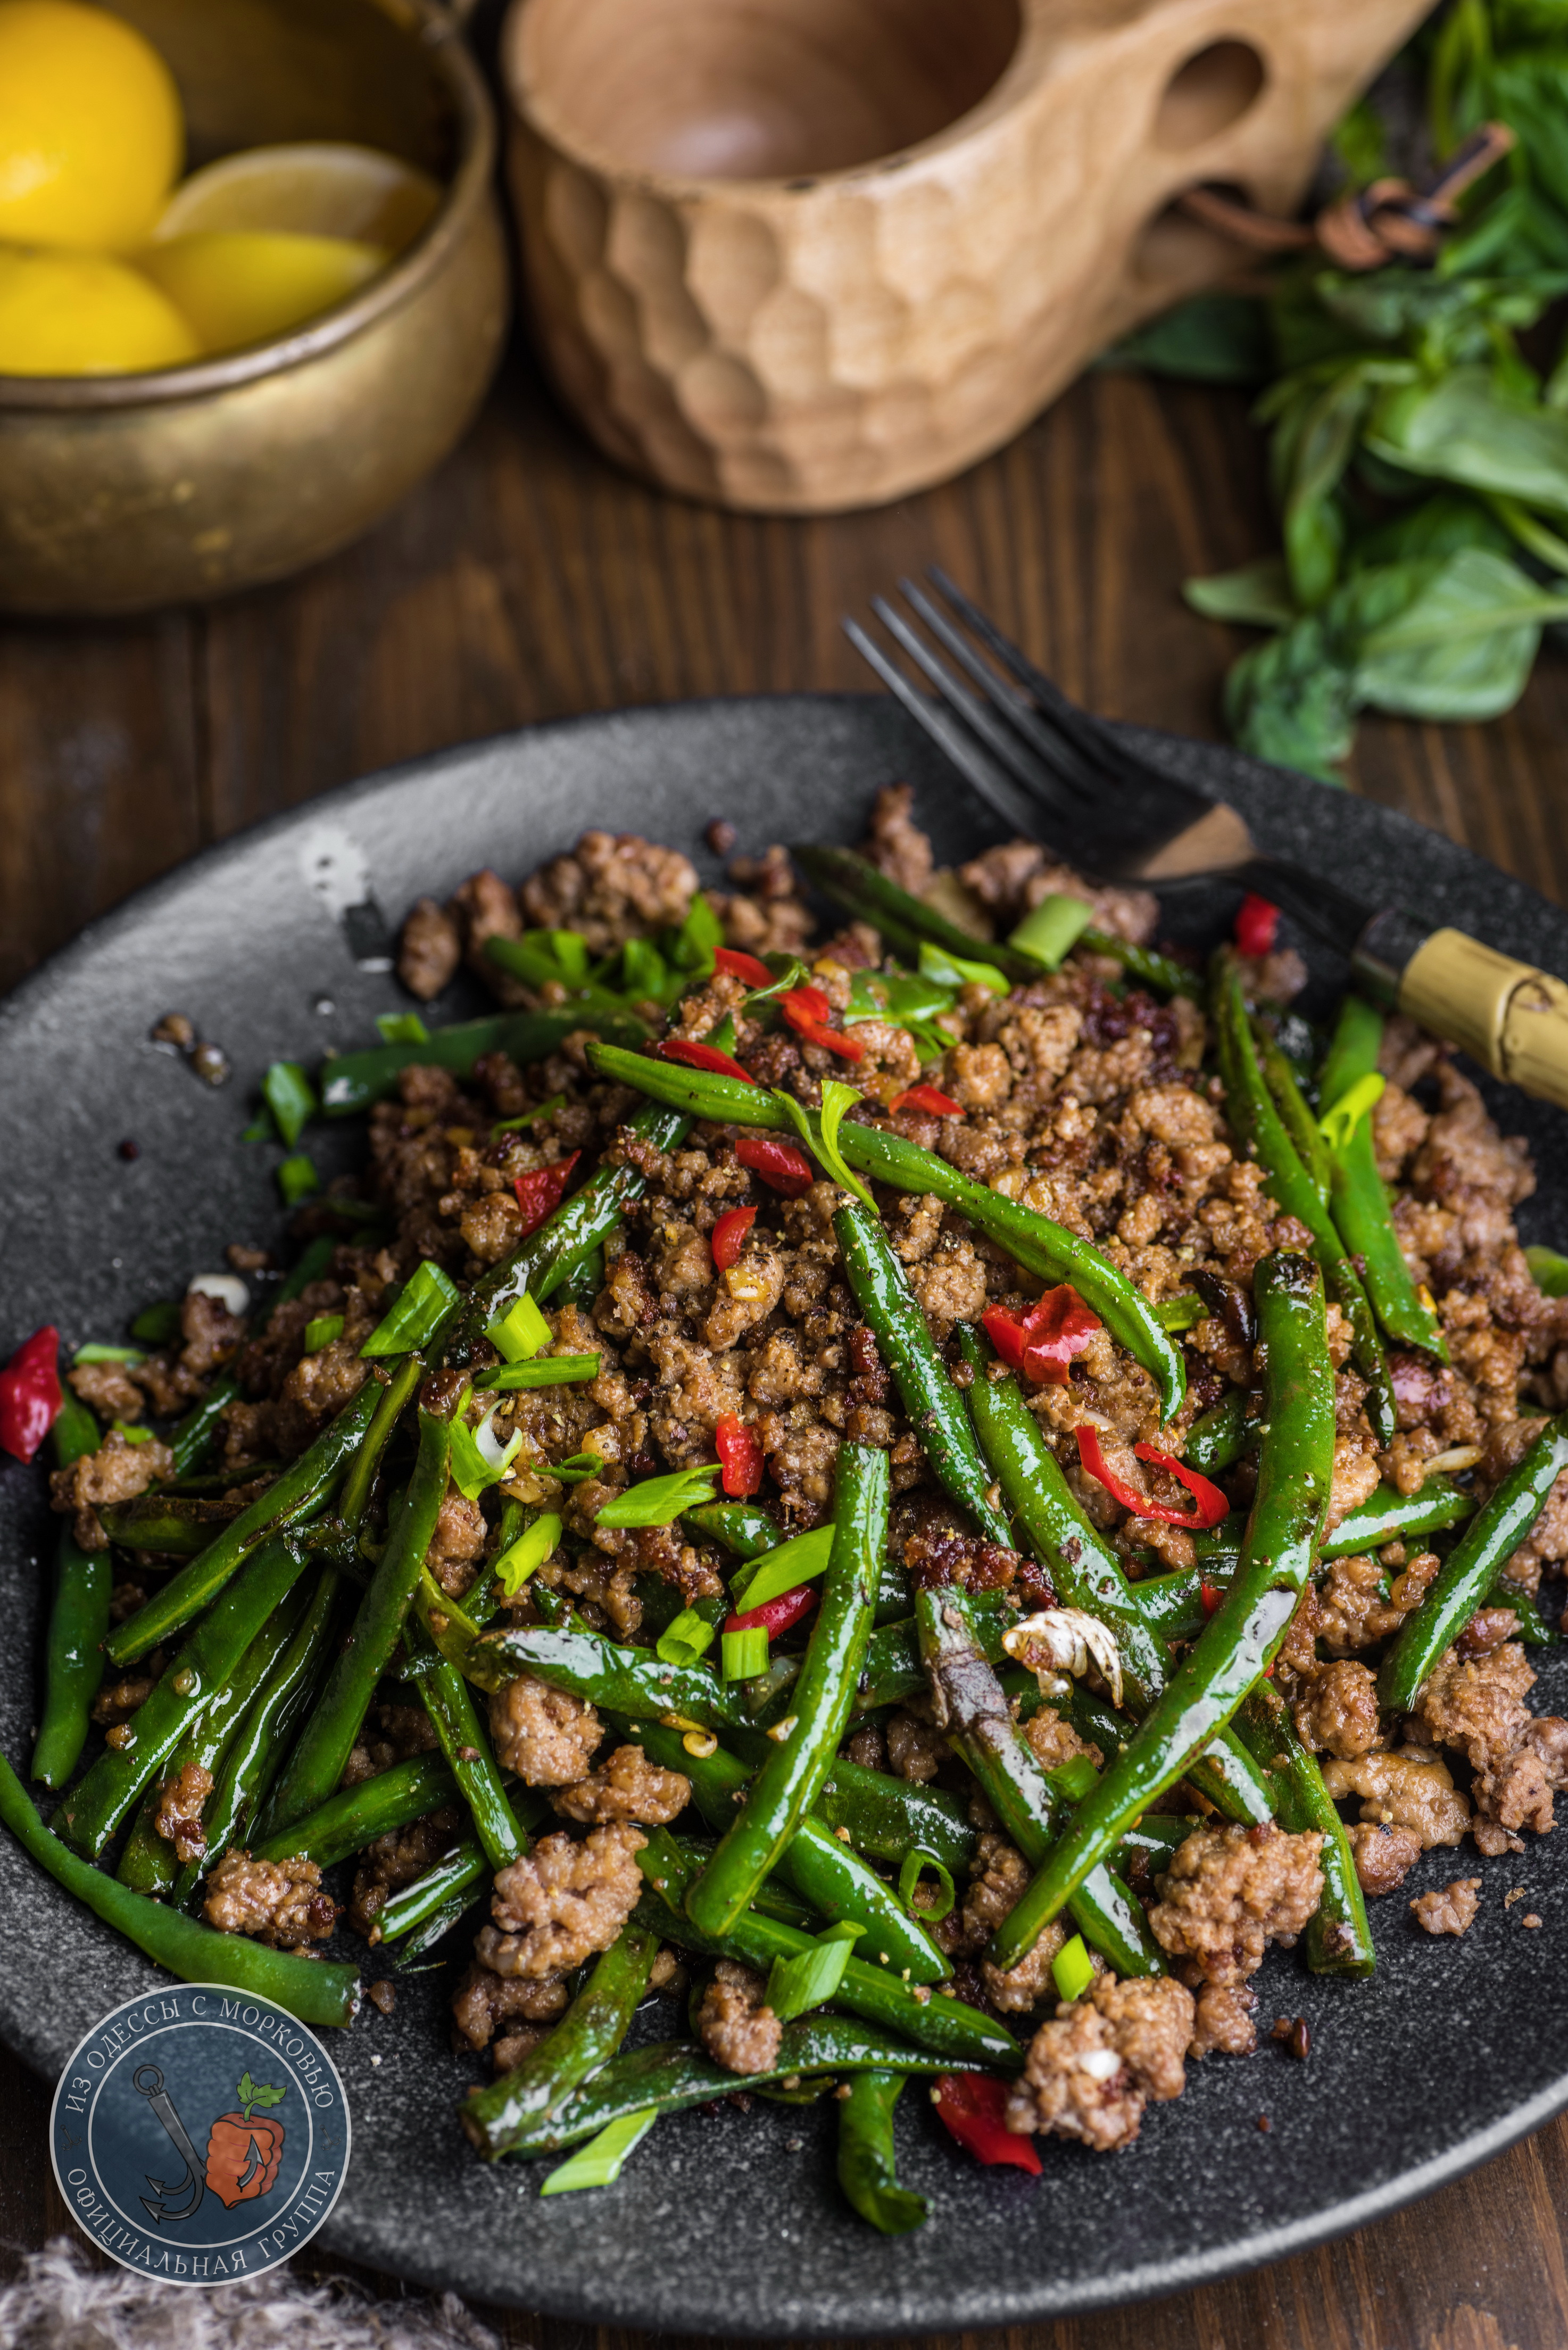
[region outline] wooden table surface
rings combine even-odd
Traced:
[[[805,523],[731,516],[666,499],[618,475],[583,443],[515,357],[466,445],[369,540],[296,582],[213,608],[111,626],[0,628],[0,990],[104,910],[216,837],[370,769],[464,740],[578,711],[696,696],[865,685],[837,619],[904,572],[939,559],[1075,695],[1107,713],[1202,734],[1215,733],[1219,679],[1239,639],[1187,611],[1177,592],[1183,577],[1238,565],[1272,544],[1257,442],[1239,398],[1106,374],[1086,378],[1009,449],[950,486],[879,512]],[[1008,2333],[1007,2350],[1561,2350],[1568,2341],[1568,2124],[1559,2123],[1430,2200],[1347,2240],[1229,2283],[1138,2309]],[[1568,898],[1568,837],[1559,779],[1568,722],[1568,664],[1549,652],[1518,711],[1490,728],[1364,726],[1353,786],[1444,830],[1560,899]],[[0,2051],[0,2249],[9,2260],[67,2224],[47,2168],[47,2090]],[[587,2330],[517,2314],[493,2318],[508,2341],[579,2350]]]

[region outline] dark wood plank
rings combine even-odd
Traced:
[[[99,629],[13,628],[0,634],[0,987],[97,913],[202,843],[358,774],[451,743],[579,710],[711,693],[862,687],[866,680],[837,621],[904,572],[940,560],[1075,694],[1115,714],[1213,736],[1224,665],[1246,639],[1189,612],[1179,597],[1182,578],[1243,562],[1271,544],[1260,449],[1239,399],[1109,375],[1088,377],[1008,449],[950,485],[871,514],[799,522],[726,515],[662,496],[612,472],[584,444],[518,357],[464,448],[366,542],[305,577],[202,613]],[[1409,2212],[1270,2270],[1157,2304],[973,2340],[978,2350],[1556,2350],[1568,2337],[1568,2123],[1562,2123]],[[1559,897],[1568,897],[1568,840],[1554,782],[1568,720],[1568,662],[1549,650],[1518,711],[1493,727],[1439,730],[1367,722],[1352,770],[1354,786],[1438,827]],[[45,2090],[0,2053],[0,2249],[8,2261],[67,2222],[47,2166]],[[506,2341],[544,2350],[646,2350],[643,2337],[568,2325],[530,2314],[485,2313]]]

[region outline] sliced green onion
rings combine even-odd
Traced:
[[[766,1629],[761,1626],[732,1632],[724,1632],[722,1637],[722,1677],[727,1682],[748,1679],[767,1669],[769,1644]]]
[[[562,1521],[558,1515],[547,1513],[541,1515],[496,1558],[493,1570],[506,1598],[515,1597],[536,1569],[552,1555],[562,1535]]]
[[[764,2002],[783,2022],[787,2022],[830,2000],[836,1991],[854,1951],[854,1940],[866,1929],[861,1926],[851,1927],[846,1922],[827,1929],[806,1949],[785,1960],[775,1960],[771,1970]]]
[[[306,1326],[303,1343],[306,1355],[312,1355],[327,1347],[341,1336],[345,1326],[345,1316],[339,1314],[313,1318]]]
[[[901,1866],[898,1884],[898,1897],[905,1908],[921,1923],[928,1926],[940,1921],[951,1912],[956,1903],[956,1891],[952,1877],[946,1866],[933,1855],[917,1847],[908,1852]],[[928,1870],[939,1879],[939,1906],[916,1905],[914,1898],[921,1875]]]
[[[142,1310],[130,1324],[131,1337],[149,1347],[161,1348],[181,1335],[181,1305],[178,1300],[159,1300]]]
[[[717,1462],[642,1481],[616,1495],[599,1510],[596,1523],[607,1528],[639,1528],[669,1524],[684,1511],[711,1502],[715,1497],[714,1482],[722,1472]]]
[[[808,1149],[816,1157],[833,1181],[849,1191],[875,1213],[875,1201],[864,1181],[849,1170],[837,1148],[836,1134],[845,1107],[859,1098],[853,1089],[826,1078],[822,1083],[823,1107],[815,1128],[805,1109],[790,1093],[774,1088],[773,1097],[784,1107]]]
[[[507,1392],[590,1381],[597,1377],[603,1361],[599,1353],[545,1357],[499,1366],[480,1374],[472,1382],[476,1389]]]
[[[263,1081],[262,1091],[286,1147],[292,1150],[306,1125],[319,1108],[317,1095],[304,1068],[296,1062],[276,1061],[270,1066]]]
[[[430,1032],[420,1015],[412,1011],[377,1014],[376,1025],[384,1044],[390,1045],[424,1044],[429,1041]]]
[[[1319,1131],[1331,1152],[1341,1153],[1348,1144],[1362,1118],[1369,1113],[1382,1097],[1387,1080],[1375,1070],[1363,1076],[1326,1109],[1317,1123]]]
[[[656,1643],[656,1653],[660,1662],[682,1668],[697,1663],[711,1645],[716,1629],[693,1609],[686,1608],[671,1621]]]
[[[1081,935],[1094,921],[1094,909],[1074,896],[1053,893],[1046,897],[1024,917],[1009,936],[1006,944],[1038,959],[1047,969],[1054,971]]]
[[[1070,1756],[1059,1766],[1052,1769],[1048,1774],[1052,1787],[1064,1801],[1075,1804],[1084,1801],[1097,1783],[1098,1772],[1086,1753],[1079,1752]]]
[[[614,2184],[626,2159],[649,2131],[659,2117],[658,2107],[649,2107],[613,2121],[547,2176],[540,2189],[542,2197]]]
[[[73,1357],[73,1366],[107,1363],[138,1364],[145,1360],[144,1351],[137,1347],[89,1342],[78,1347]]]
[[[793,1538],[742,1567],[732,1580],[732,1592],[737,1612],[746,1612],[813,1579],[826,1572],[831,1552],[834,1529],[832,1523]]]
[[[1095,1970],[1081,1935],[1074,1935],[1055,1955],[1052,1961],[1052,1973],[1058,1993],[1064,2001],[1071,2002],[1078,1999],[1093,1981]]]
[[[320,1179],[313,1161],[306,1154],[299,1153],[286,1159],[275,1170],[279,1190],[286,1205],[294,1205],[320,1190]]]
[[[515,1430],[504,1448],[491,1430],[491,1419],[496,1408],[493,1404],[476,1430],[471,1430],[461,1418],[452,1422],[450,1463],[452,1479],[467,1500],[473,1501],[491,1486],[503,1481],[522,1446],[522,1432]]]
[[[929,941],[921,941],[919,952],[919,970],[923,976],[937,980],[955,989],[966,984],[980,984],[1001,997],[1010,993],[1011,983],[993,963],[961,958]]]
[[[1524,1253],[1532,1278],[1542,1295],[1553,1298],[1568,1295],[1568,1257],[1546,1246],[1536,1245],[1525,1248]]]
[[[540,1309],[526,1288],[503,1318],[488,1326],[486,1335],[509,1364],[531,1360],[551,1341],[553,1334]]]
[[[431,1259],[421,1263],[389,1310],[359,1350],[363,1358],[400,1355],[428,1347],[447,1318],[461,1305],[461,1294],[448,1274]]]
[[[564,1106],[566,1096],[558,1093],[536,1107],[513,1118],[495,1122],[491,1128],[489,1139],[493,1141],[506,1133],[521,1131]]]
[[[117,1419],[111,1424],[111,1432],[119,1434],[125,1442],[134,1447],[147,1443],[151,1439],[152,1431],[148,1428],[130,1423]]]
[[[568,1484],[579,1482],[601,1474],[605,1465],[603,1455],[588,1451],[583,1451],[558,1462],[538,1464],[545,1474]]]
[[[1195,1326],[1209,1315],[1210,1308],[1202,1298],[1194,1293],[1183,1293],[1158,1305],[1155,1310],[1163,1327],[1168,1332],[1180,1332]]]

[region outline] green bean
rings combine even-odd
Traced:
[[[156,1775],[145,1792],[115,1872],[119,1881],[140,1892],[165,1897],[173,1885],[178,1865],[173,1843],[158,1832],[155,1820],[162,1806],[162,1785],[166,1779],[177,1779],[188,1764],[213,1775],[251,1701],[287,1647],[299,1619],[304,1596],[297,1586],[287,1593],[253,1639],[229,1679],[217,1690],[177,1744],[162,1773]]]
[[[401,1939],[452,1910],[461,1915],[472,1905],[472,1889],[490,1876],[489,1865],[476,1839],[465,1836],[452,1849],[414,1881],[390,1894],[377,1917],[369,1938],[372,1943],[387,1944]],[[421,1949],[441,1937],[433,1934],[420,1940]],[[443,1923],[441,1933],[451,1929]]]
[[[791,1697],[793,1724],[775,1739],[729,1830],[688,1898],[691,1919],[703,1932],[721,1936],[733,1926],[823,1785],[847,1721],[869,1634],[877,1568],[886,1543],[888,1490],[888,1455],[877,1448],[846,1441],[836,1455],[833,1551],[802,1670]]]
[[[1229,1592],[1120,1756],[1107,1769],[996,1937],[992,1957],[1005,1969],[1017,1964],[1082,1880],[1113,1849],[1124,1829],[1179,1778],[1231,1716],[1277,1654],[1312,1566],[1332,1480],[1335,1430],[1334,1375],[1327,1350],[1322,1274],[1311,1259],[1280,1251],[1262,1260],[1255,1275],[1261,1342],[1265,1357],[1264,1423],[1258,1482],[1240,1566]]]
[[[1280,1791],[1277,1817],[1289,1833],[1318,1832],[1323,1839],[1319,1858],[1325,1884],[1319,1906],[1306,1929],[1306,1956],[1313,1972],[1363,1978],[1375,1971],[1375,1948],[1345,1825],[1325,1787],[1318,1762],[1298,1737],[1289,1708],[1263,1683],[1245,1701],[1237,1717],[1237,1731],[1260,1764],[1269,1770]]]
[[[485,1731],[479,1720],[462,1673],[436,1653],[420,1627],[405,1626],[404,1641],[415,1663],[421,1697],[460,1792],[471,1814],[475,1832],[492,1868],[498,1870],[524,1856],[528,1845],[504,1792]]]
[[[1128,1699],[1140,1711],[1152,1701],[1168,1677],[1168,1659],[1145,1624],[1119,1559],[1074,1496],[1013,1377],[993,1375],[1002,1368],[971,1327],[961,1325],[958,1336],[964,1360],[975,1374],[967,1397],[984,1454],[1034,1558],[1047,1569],[1063,1604],[1096,1615],[1115,1633]]]
[[[63,1786],[78,1764],[88,1731],[91,1706],[102,1679],[105,1663],[102,1644],[109,1624],[113,1573],[109,1551],[83,1551],[68,1518],[62,1523],[57,1540],[55,1586],[47,1641],[44,1699],[31,1763],[32,1777],[53,1790]],[[51,1432],[56,1462],[62,1469],[99,1448],[97,1419],[69,1392]]]
[[[840,2187],[854,2210],[883,2235],[903,2235],[922,2225],[929,2215],[928,2199],[898,2185],[892,2114],[909,2075],[902,2072],[870,2070],[856,2074],[838,2108],[837,2175]]]
[[[1265,1774],[1261,1772],[1232,1727],[1222,1730],[1189,1765],[1182,1776],[1225,1818],[1259,1825],[1273,1816],[1272,1791]],[[1075,1681],[1066,1703],[1068,1717],[1080,1734],[1098,1744],[1106,1758],[1125,1752],[1136,1734],[1137,1724],[1115,1711]]]
[[[244,1937],[219,1932],[125,1887],[74,1853],[44,1825],[7,1762],[0,1757],[0,1818],[36,1863],[92,1911],[178,1979],[192,1982],[224,1985],[276,2006],[310,2026],[348,2025],[360,2004],[358,1977],[353,1968],[270,1948]]]
[[[899,1191],[940,1198],[973,1222],[1024,1267],[1054,1283],[1069,1283],[1156,1380],[1165,1419],[1176,1415],[1185,1394],[1185,1364],[1180,1348],[1162,1326],[1157,1310],[1098,1250],[1021,1202],[1012,1201],[962,1175],[944,1159],[886,1128],[849,1118],[838,1129],[838,1146],[850,1167]],[[597,1073],[632,1086],[654,1100],[684,1109],[693,1118],[794,1135],[794,1119],[762,1087],[591,1044],[587,1058]]]
[[[348,1530],[357,1537],[363,1525],[378,1469],[399,1419],[424,1378],[426,1366],[417,1351],[400,1358],[381,1392],[364,1438],[350,1465],[339,1496],[337,1515]]]
[[[1355,1361],[1367,1385],[1366,1410],[1381,1443],[1390,1444],[1397,1429],[1397,1410],[1386,1357],[1369,1299],[1326,1206],[1299,1156],[1264,1083],[1233,959],[1216,957],[1213,1011],[1218,1051],[1230,1124],[1247,1151],[1262,1164],[1272,1193],[1282,1209],[1308,1228],[1328,1293],[1342,1311],[1350,1328]]]
[[[1324,1537],[1319,1548],[1319,1560],[1327,1563],[1343,1556],[1367,1555],[1394,1541],[1424,1535],[1454,1525],[1474,1513],[1476,1501],[1442,1474],[1429,1478],[1416,1492],[1407,1495],[1382,1485]],[[1240,1537],[1227,1531],[1233,1519],[1224,1527],[1194,1536],[1199,1574],[1218,1585],[1233,1571],[1240,1549]],[[1140,1589],[1164,1578],[1147,1578]]]
[[[369,1380],[303,1455],[186,1566],[174,1574],[158,1593],[106,1639],[108,1656],[119,1666],[137,1659],[162,1642],[215,1600],[232,1575],[259,1542],[286,1527],[294,1527],[323,1507],[344,1466],[369,1427],[380,1389]]]
[[[1303,1091],[1294,1068],[1280,1046],[1277,1038],[1265,1025],[1254,1019],[1252,1035],[1263,1080],[1304,1171],[1324,1207],[1328,1206],[1330,1189],[1330,1153]]]
[[[832,2001],[836,2006],[898,2033],[913,2046],[988,2064],[1001,2070],[1017,2070],[1023,2057],[1009,2033],[987,2017],[941,1991],[922,2001],[915,1996],[924,1986],[905,1985],[889,1969],[851,1959]],[[775,1960],[798,1956],[812,1947],[812,1936],[754,1908],[742,1911],[726,1934],[708,1936],[691,1920],[690,1898],[695,1877],[694,1865],[667,1831],[655,1829],[637,1860],[649,1885],[635,1915],[676,1944],[706,1955],[729,1957],[768,1972]]]
[[[653,1652],[622,1646],[585,1629],[531,1627],[502,1633],[477,1645],[480,1654],[465,1649],[462,1669],[479,1687],[500,1688],[524,1672],[604,1710],[641,1720],[679,1717],[686,1723],[718,1730],[744,1726],[751,1717],[739,1684],[724,1684],[706,1666],[679,1667],[663,1664]]]
[[[160,1489],[162,1493],[183,1498],[210,1498],[230,1492],[239,1484],[270,1482],[288,1465],[281,1459],[268,1459],[205,1471],[168,1482]]]
[[[337,1786],[379,1681],[397,1647],[447,1490],[452,1429],[448,1421],[421,1410],[418,1455],[410,1481],[394,1512],[386,1546],[357,1612],[346,1644],[333,1664],[317,1703],[283,1771],[268,1813],[275,1830],[286,1828],[319,1806]]]
[[[921,1694],[926,1687],[913,1615],[893,1622],[877,1624],[870,1637],[851,1711],[857,1715],[877,1711]],[[1016,1619],[1016,1606],[1004,1589],[975,1594],[976,1623],[987,1653],[993,1660],[1002,1654],[1002,1635]],[[786,1653],[775,1659],[770,1669],[770,1699],[775,1709],[798,1678],[802,1659]],[[752,1712],[753,1721],[765,1718],[753,1700]],[[877,1613],[886,1582],[879,1579]]]
[[[1568,1465],[1568,1411],[1547,1422],[1525,1454],[1485,1503],[1451,1552],[1420,1603],[1405,1620],[1378,1672],[1379,1703],[1386,1711],[1410,1711],[1420,1689],[1448,1648],[1487,1596],[1503,1565],[1527,1536],[1544,1507],[1558,1476]]]
[[[847,1202],[835,1213],[834,1227],[843,1256],[848,1286],[895,1383],[907,1415],[940,1483],[969,1514],[988,1542],[1011,1551],[1014,1539],[1007,1517],[991,1498],[992,1484],[976,1445],[961,1398],[935,1347],[922,1309],[877,1216],[857,1202]]]
[[[735,1557],[749,1563],[783,1545],[786,1537],[774,1517],[756,1504],[746,1501],[705,1503],[682,1513],[682,1523],[700,1540],[715,1542]]]
[[[1251,1398],[1245,1388],[1231,1388],[1223,1399],[1195,1420],[1189,1433],[1182,1457],[1189,1465],[1205,1475],[1213,1475],[1235,1464],[1259,1440],[1261,1421],[1247,1415]]]
[[[186,1731],[235,1671],[249,1645],[305,1567],[305,1554],[286,1537],[273,1537],[247,1561],[184,1642],[151,1691],[123,1726],[124,1740],[101,1753],[60,1808],[64,1834],[78,1850],[95,1859],[155,1773],[169,1759]]]
[[[1066,1814],[1067,1799],[1052,1774],[1043,1770],[1012,1716],[996,1675],[978,1645],[961,1591],[927,1589],[918,1595],[917,1617],[937,1725],[976,1779],[1004,1831],[1033,1870],[1042,1866]],[[1072,1915],[1084,1934],[1122,1977],[1166,1973],[1165,1960],[1130,1890],[1103,1864],[1093,1870],[1070,1898]]]
[[[923,939],[961,958],[987,962],[1017,982],[1037,979],[1053,967],[1041,957],[1015,946],[982,941],[961,930],[923,901],[901,889],[855,852],[817,845],[794,845],[791,853],[815,886],[846,910],[869,922],[896,951],[913,960]],[[1085,951],[1116,959],[1132,976],[1166,993],[1199,998],[1202,987],[1195,973],[1156,950],[1142,947],[1089,925],[1079,931],[1074,943]]]
[[[491,2161],[514,2150],[533,2129],[559,2115],[576,2090],[616,2055],[636,2007],[646,1992],[659,1935],[630,1922],[603,1954],[560,2022],[510,2072],[469,2096],[459,2108],[459,2119],[472,2144]]]
[[[100,1505],[99,1519],[111,1542],[124,1548],[163,1556],[195,1558],[210,1547],[220,1532],[234,1523],[238,1513],[219,1502],[164,1493],[148,1492],[121,1503]]]
[[[646,1180],[629,1162],[615,1167],[601,1166],[576,1194],[563,1202],[545,1222],[474,1284],[446,1337],[443,1359],[449,1367],[473,1364],[487,1343],[486,1333],[527,1290],[541,1305],[583,1259],[600,1247],[624,1211],[646,1189]],[[690,1119],[650,1104],[630,1120],[630,1130],[659,1151],[673,1150],[689,1129]]]
[[[845,1829],[854,1848],[863,1855],[898,1866],[915,1849],[926,1852],[956,1874],[969,1866],[978,1848],[978,1833],[970,1825],[963,1800],[945,1790],[901,1781],[841,1756],[836,1758],[811,1809],[835,1834]]]
[[[1490,1604],[1512,1612],[1515,1617],[1515,1628],[1511,1636],[1527,1645],[1555,1646],[1563,1636],[1549,1625],[1534,1598],[1521,1586],[1511,1583],[1503,1567],[1493,1580],[1488,1596]]]
[[[243,1843],[306,1708],[309,1704],[325,1663],[340,1585],[335,1568],[323,1566],[292,1638],[254,1699],[226,1751],[202,1819],[207,1841],[202,1854],[183,1866],[171,1897],[179,1908],[186,1905],[199,1878],[211,1873],[232,1846]]]
[[[206,1397],[192,1407],[175,1427],[170,1439],[176,1478],[185,1478],[210,1450],[215,1439],[223,1412],[240,1398],[242,1391],[238,1381],[227,1374],[217,1380]]]
[[[556,1050],[566,1035],[584,1027],[600,1025],[600,1016],[575,1009],[557,1012],[512,1012],[437,1028],[417,1043],[385,1045],[336,1056],[322,1066],[319,1086],[322,1110],[329,1118],[354,1115],[395,1093],[402,1071],[412,1066],[438,1066],[463,1078],[471,1076],[480,1057],[500,1051],[520,1066],[543,1059]],[[642,1024],[628,1016],[612,1024],[624,1028],[632,1042],[644,1031]]]
[[[324,1868],[363,1849],[368,1843],[457,1801],[457,1787],[443,1755],[424,1752],[392,1765],[367,1780],[334,1794],[307,1815],[276,1829],[268,1817],[257,1823],[261,1831],[251,1856],[260,1860],[312,1859]]]
[[[1410,1274],[1391,1218],[1388,1193],[1378,1171],[1372,1116],[1363,1115],[1341,1147],[1327,1157],[1334,1224],[1363,1272],[1366,1286],[1377,1317],[1391,1339],[1434,1354],[1446,1364],[1449,1358],[1441,1326],[1432,1304],[1424,1301]],[[1354,993],[1342,999],[1336,1029],[1322,1075],[1319,1098],[1326,1114],[1358,1080],[1376,1072],[1383,1036],[1383,1014]]]

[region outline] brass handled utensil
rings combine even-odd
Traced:
[[[1068,858],[1092,879],[1157,887],[1225,876],[1276,903],[1348,958],[1364,991],[1459,1045],[1491,1073],[1568,1107],[1568,984],[1448,926],[1433,929],[1397,906],[1374,906],[1293,862],[1261,851],[1234,807],[1161,772],[1122,731],[1073,703],[939,568],[928,574],[940,603],[909,578],[899,582],[904,601],[925,633],[883,597],[871,605],[890,637],[935,690],[925,693],[852,617],[842,622],[847,637],[892,692],[1002,819]]]

